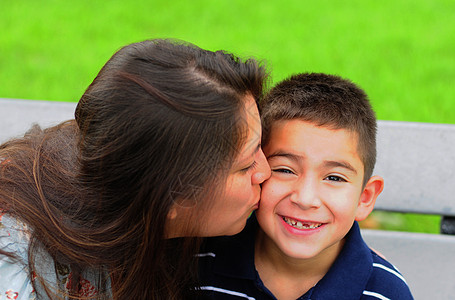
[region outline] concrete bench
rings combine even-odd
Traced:
[[[0,143],[5,142],[8,138],[22,136],[35,122],[44,128],[51,126],[67,120],[74,119],[74,112],[77,103],[71,102],[57,102],[32,100],[4,99],[0,98]]]
[[[376,202],[375,210],[441,215],[441,234],[430,234],[373,230],[362,230],[364,238],[369,245],[384,254],[388,260],[395,264],[405,277],[416,299],[455,299],[455,180],[455,125],[405,122],[380,121],[378,132],[378,152],[377,163],[374,173],[383,176],[385,180],[385,189]]]
[[[455,221],[455,209],[455,125],[402,122],[379,121],[378,138],[378,159],[374,173],[385,177],[385,189],[377,201],[376,210],[430,214],[442,216],[441,234],[430,234],[362,229],[365,240],[370,246],[378,250],[397,266],[404,275],[416,299],[455,299]],[[9,138],[23,134],[34,122],[45,127],[73,118],[76,103],[37,101],[9,99],[0,99],[0,143]]]

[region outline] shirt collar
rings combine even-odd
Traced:
[[[337,259],[327,273],[312,290],[312,298],[317,299],[357,299],[361,296],[373,270],[371,251],[362,239],[358,223],[356,221],[346,236],[345,244]]]
[[[309,296],[313,299],[357,299],[362,294],[371,274],[373,261],[370,250],[361,237],[360,229],[358,223],[356,221],[346,236],[346,241],[343,248],[335,262],[324,277],[309,291],[302,298]],[[240,233],[234,236],[221,238],[215,245],[216,257],[214,268],[214,272],[221,275],[236,278],[257,281],[259,280],[254,263],[254,248],[255,236],[258,228],[258,224],[254,214],[248,221],[244,230]]]

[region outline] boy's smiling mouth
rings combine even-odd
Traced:
[[[282,219],[289,225],[297,229],[305,230],[306,229],[314,229],[318,228],[324,224],[322,223],[316,223],[312,222],[302,221],[297,220],[286,217],[283,216]]]

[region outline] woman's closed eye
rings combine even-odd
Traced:
[[[245,173],[256,168],[258,163],[255,161],[247,167],[241,170],[241,172]]]

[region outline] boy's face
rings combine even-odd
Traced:
[[[365,207],[360,200],[364,195],[363,186],[364,166],[357,153],[357,136],[345,130],[332,130],[325,127],[317,127],[311,123],[298,120],[278,121],[273,124],[269,141],[264,150],[272,171],[270,179],[263,183],[260,206],[256,213],[258,221],[272,247],[278,247],[279,251],[290,257],[302,259],[319,257],[325,253],[338,254],[340,243],[351,227],[355,219],[364,219],[371,211],[372,207]]]

